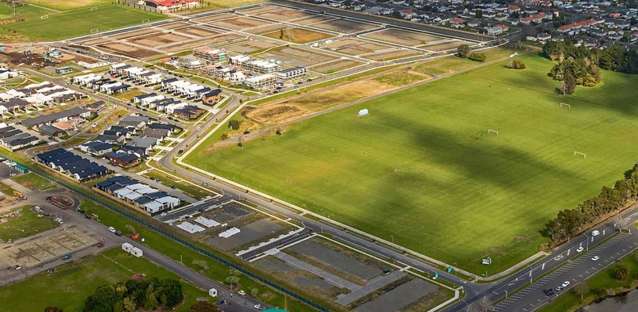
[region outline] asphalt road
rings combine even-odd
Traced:
[[[562,290],[561,293],[567,292],[571,288],[622,258],[638,248],[638,232],[634,231],[630,234],[626,233],[622,233],[614,237],[607,242],[589,250],[578,257],[568,262],[550,274],[542,277],[536,282],[532,286],[528,287],[495,305],[495,311],[523,311],[521,312],[533,311],[553,301],[557,297],[553,296],[548,296],[543,293],[543,289],[555,288],[568,280],[570,283],[569,287]],[[592,256],[598,256],[600,259],[596,261],[592,260]]]

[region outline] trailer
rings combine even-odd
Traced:
[[[122,250],[138,258],[143,256],[143,251],[139,248],[138,248],[127,242],[126,242],[122,244]]]

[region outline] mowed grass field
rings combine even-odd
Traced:
[[[61,11],[52,11],[28,5],[22,8],[25,20],[0,26],[0,36],[6,37],[10,36],[14,37],[19,36],[24,40],[39,41],[49,41],[58,40],[94,33],[157,20],[165,18],[165,16],[127,7],[108,4],[106,5],[99,5]],[[4,11],[9,11],[8,4],[0,4],[0,14],[5,15]]]
[[[536,56],[522,57],[529,68],[525,70],[506,69],[503,62],[406,90],[294,125],[283,134],[245,143],[243,147],[233,147],[213,152],[204,143],[187,158],[187,162],[419,252],[480,274],[499,272],[535,253],[544,240],[539,232],[545,223],[561,209],[575,207],[579,202],[596,194],[603,185],[610,185],[638,160],[638,109],[636,105],[638,77],[608,72],[604,72],[604,84],[595,88],[578,88],[574,96],[562,97],[555,94],[556,83],[545,75],[551,67],[551,62]],[[491,256],[495,262],[489,266],[480,265],[483,256]],[[367,117],[356,117],[361,108],[370,109]],[[570,103],[572,110],[560,109],[561,102]],[[574,155],[574,151],[587,153],[586,159]],[[488,134],[488,129],[497,129],[500,135]]]
[[[28,0],[25,2],[31,4],[48,8],[52,10],[66,10],[89,6],[93,6],[103,4],[109,4],[115,2],[110,0],[64,0]]]
[[[117,247],[102,254],[58,267],[53,273],[41,273],[23,281],[0,288],[0,308],[4,311],[43,311],[46,306],[56,306],[65,311],[82,311],[86,297],[92,294],[98,286],[107,285],[126,280],[136,273],[144,274],[148,277],[167,278],[176,278],[176,275],[142,258],[136,258],[123,252]],[[207,297],[206,293],[189,284],[182,282],[185,300],[175,311],[190,311],[189,307],[195,302],[198,297]]]

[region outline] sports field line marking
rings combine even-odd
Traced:
[[[115,260],[103,254],[101,254],[102,257],[110,261],[120,267],[126,271],[130,272],[131,273],[135,273],[134,271],[127,267]]]
[[[52,8],[47,7],[34,4],[31,3],[27,3],[27,5],[42,9],[50,11],[56,13],[61,13],[64,11],[54,9]]]

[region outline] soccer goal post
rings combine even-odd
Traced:
[[[497,136],[499,135],[499,130],[495,129],[488,129],[487,132],[489,134]]]
[[[571,111],[571,105],[567,103],[561,103],[563,102],[559,103],[559,107],[562,109],[567,109],[565,110]]]
[[[49,15],[47,14],[45,15],[40,16],[41,21],[42,20],[44,20],[48,19]]]
[[[577,151],[574,151],[573,154],[574,156],[578,156],[583,158],[584,160],[587,156],[586,153]]]

